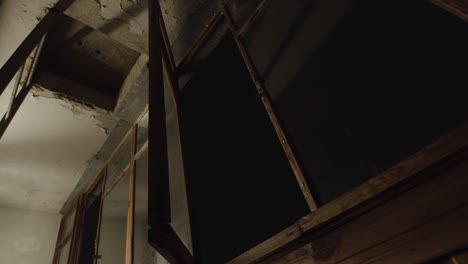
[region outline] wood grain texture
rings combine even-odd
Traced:
[[[465,224],[468,219],[468,197],[465,193],[468,186],[468,154],[464,153],[464,160],[448,168],[441,169],[436,176],[400,195],[394,199],[339,227],[323,236],[313,240],[305,247],[313,247],[313,253],[307,252],[302,248],[286,255],[273,259],[271,263],[295,263],[289,261],[294,255],[309,259],[315,263],[325,264],[332,263],[420,263],[434,259],[467,246],[468,242],[468,229]]]
[[[440,6],[450,12],[466,21],[468,21],[468,0],[430,0],[434,3]]]
[[[383,173],[379,175],[342,196],[330,203],[325,205],[297,222],[297,229],[304,233],[316,230],[334,219],[351,211],[361,205],[380,195],[391,188],[429,169],[434,165],[445,160],[468,147],[468,125],[466,125],[442,138]],[[300,236],[285,236],[286,230],[248,251],[231,261],[231,263],[255,263],[260,261],[289,246],[296,239]],[[295,227],[294,226],[287,229],[292,231]]]

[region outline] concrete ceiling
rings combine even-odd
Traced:
[[[133,106],[135,102],[128,89],[136,85],[141,86],[138,77],[145,65],[143,56],[131,71],[122,88],[124,100],[117,102],[116,114],[69,100],[65,97],[39,87],[34,87],[14,119],[5,135],[0,141],[0,206],[25,208],[48,211],[59,211],[69,195],[92,161],[100,160],[98,153],[124,108]],[[147,53],[148,40],[147,35],[148,15],[147,0],[75,0],[66,14],[92,29],[98,30],[114,40],[139,53]],[[29,33],[57,0],[0,0],[0,66],[2,66]],[[219,6],[219,2],[210,0],[177,0],[173,1],[161,1],[163,15],[171,42],[175,45],[174,51],[176,58],[180,58],[190,44]],[[10,86],[0,98],[0,115],[4,114],[11,92]]]
[[[100,109],[87,106],[68,100],[46,90],[35,88],[27,97],[4,136],[0,141],[0,207],[15,207],[36,210],[58,212],[88,165],[88,161],[94,157],[107,137],[106,130],[111,128],[116,121],[115,117],[110,113]],[[38,22],[45,14],[47,8],[53,6],[55,0],[2,0],[0,6],[0,66],[2,66]],[[10,86],[0,98],[0,114],[3,115],[11,93]]]
[[[140,54],[103,34],[67,16],[63,16],[59,22],[49,31],[36,70],[34,82],[40,86],[75,99],[110,111],[114,111],[125,79],[134,65]]]

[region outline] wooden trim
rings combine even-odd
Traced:
[[[395,186],[422,172],[433,165],[447,159],[457,153],[468,147],[468,123],[460,128],[433,143],[386,171],[333,201],[327,204],[301,219],[297,223],[257,246],[244,253],[228,263],[255,263],[262,259],[269,256],[283,248],[303,234],[317,228],[339,216],[347,213],[358,206],[367,202]]]
[[[289,247],[265,259],[265,263],[294,263],[298,260],[315,260],[322,263],[422,263],[453,252],[466,246],[468,242],[466,223],[468,215],[468,196],[464,195],[468,184],[468,148],[432,166],[416,176],[366,203],[345,216],[325,225],[296,241]],[[307,248],[314,249],[307,255]],[[353,243],[357,238],[360,243]]]
[[[63,215],[62,218],[63,219],[69,216],[73,211],[74,210],[76,210],[80,202],[80,196],[78,196],[66,211]]]
[[[129,129],[126,133],[123,138],[116,147],[113,151],[109,157],[106,162],[106,166],[108,166],[117,153],[125,143],[130,136],[132,132],[132,129]]]
[[[261,14],[265,7],[269,5],[272,2],[269,0],[263,0],[255,9],[236,33],[238,36],[242,35],[252,23],[257,18],[259,14]]]
[[[123,138],[115,148],[99,172],[94,179],[88,186],[85,191],[85,193],[87,193],[94,188],[97,183],[99,182],[99,178],[103,176],[102,175],[107,169],[108,165],[110,162],[114,157],[118,151],[125,142],[132,131],[133,130],[129,129]],[[136,119],[134,123],[132,125],[138,124],[144,116],[148,110],[148,105],[146,105],[143,110]]]
[[[179,126],[181,122],[180,117],[180,110],[179,106],[180,98],[180,88],[178,79],[176,71],[170,71],[167,65],[168,61],[164,60],[166,73],[168,76],[171,94],[175,105],[175,109],[178,129],[179,142],[178,146],[181,154],[182,164],[182,169],[184,178],[186,197],[187,206],[186,217],[189,220],[185,223],[188,227],[189,247],[193,249],[193,238],[191,230],[192,230],[191,216],[191,212],[189,198],[189,189],[187,176],[185,172],[185,164],[183,156],[182,143],[181,132]],[[172,57],[172,51],[170,47],[165,49],[166,56]],[[163,59],[165,56],[163,52]],[[167,54],[168,51],[171,54]]]
[[[46,15],[25,39],[0,70],[0,96],[2,94],[19,69],[24,63],[33,50],[38,44],[43,37],[56,22],[60,19],[61,15],[56,9],[50,9]]]
[[[29,55],[28,56],[23,63],[21,67],[21,71],[19,75],[13,91],[8,109],[4,116],[0,122],[0,139],[1,139],[15,116],[17,112],[26,98],[29,92],[32,87],[30,80],[33,74],[41,52],[45,39],[45,34],[39,42],[32,52],[33,53],[31,62],[27,75],[25,83],[20,92],[16,97],[18,87],[20,84],[26,62],[28,61]]]
[[[5,113],[4,117],[1,119],[0,124],[0,140],[4,135],[4,134],[9,126],[15,115],[24,101],[26,99],[27,95],[32,87],[30,84],[29,86],[23,87],[18,95],[12,105],[12,107],[9,112]]]
[[[167,52],[163,51],[162,58],[163,58],[163,62],[164,70],[168,79],[170,85],[170,89],[173,96],[172,96],[176,109],[178,109],[179,105],[180,97],[180,93],[179,82],[176,73],[170,69],[170,63],[169,58],[172,56],[167,53]]]
[[[312,195],[308,184],[304,176],[293,151],[285,134],[275,113],[267,92],[250,56],[238,34],[237,33],[235,24],[226,5],[223,5],[223,13],[226,20],[246,66],[255,85],[258,95],[259,95],[266,110],[280,142],[287,157],[291,167],[296,177],[296,179],[307,203],[310,211],[313,211],[317,209],[317,205]]]
[[[160,9],[160,28],[162,36],[162,38],[165,50],[164,52],[168,55],[168,65],[170,69],[171,72],[175,73],[177,67],[174,58],[170,42],[166,28],[164,20]]]
[[[430,1],[448,11],[464,20],[468,22],[468,1],[466,0],[430,0]]]
[[[139,149],[135,155],[135,159],[138,160],[142,154],[148,147],[148,140],[146,140],[142,147]]]
[[[99,210],[98,217],[98,221],[96,229],[95,247],[94,252],[93,260],[93,264],[97,264],[97,260],[98,260],[96,257],[99,253],[100,236],[100,232],[102,220],[102,215],[104,199],[104,194],[107,177],[107,164],[104,168],[102,175],[102,183],[101,196]]]
[[[87,194],[93,190],[98,185],[101,180],[104,182],[104,179],[107,168],[107,162],[101,169],[99,172],[87,187],[83,193],[86,194]]]
[[[78,199],[79,199],[78,204],[77,202],[76,213],[74,223],[71,250],[70,258],[68,262],[70,264],[74,264],[78,263],[78,260],[81,247],[82,229],[83,225],[82,221],[84,214],[84,209],[86,204],[86,200],[84,195],[80,195]]]
[[[133,124],[134,125],[138,125],[138,124],[148,111],[149,106],[150,105],[146,104],[143,110],[135,120]]]
[[[72,224],[72,228],[71,229],[68,233],[63,233],[65,232],[64,228],[64,224],[74,210],[76,211],[78,207],[78,205],[80,201],[80,197],[77,197],[68,210],[62,216],[60,223],[56,241],[56,249],[57,249],[67,242],[65,241],[71,238],[75,235],[75,231],[77,219],[77,213],[75,213],[75,215],[71,224]],[[72,243],[73,245],[73,241],[72,239]]]
[[[170,223],[171,219],[168,165],[166,132],[166,122],[165,95],[163,79],[162,50],[163,50],[162,35],[160,29],[160,8],[158,0],[150,0],[149,3],[149,98],[149,142],[148,153],[150,161],[148,166],[149,176],[148,182],[149,188],[149,222],[150,226],[155,227],[162,223]]]
[[[217,26],[220,22],[223,17],[221,12],[219,11],[208,21],[207,25],[204,30],[200,33],[193,43],[189,48],[178,64],[177,68],[177,72],[178,71],[189,63],[197,53]]]
[[[195,263],[195,262],[192,256],[170,224],[163,224],[158,230],[150,229],[148,233],[148,240],[150,245],[159,253],[170,263],[175,264],[191,264]]]
[[[61,242],[57,244],[56,249],[61,249],[64,245],[65,244],[69,241],[71,240],[72,234],[73,233],[68,233],[70,234],[67,234]]]
[[[52,262],[52,263],[56,264],[55,263],[59,264],[58,262],[62,253],[61,251],[66,244],[66,243],[70,241],[70,251],[68,257],[67,263],[69,263],[72,244],[73,243],[72,239],[72,235],[70,232],[64,239],[64,240],[57,244],[54,251],[54,256]],[[61,254],[58,254],[59,253]]]
[[[104,191],[103,198],[106,198],[119,183],[126,175],[130,168],[130,164],[127,164],[118,176],[112,183],[107,190],[105,189]]]
[[[20,68],[17,74],[16,80],[15,81],[13,90],[11,94],[10,99],[5,116],[6,119],[8,119],[10,115],[14,101],[16,98],[17,92],[22,80],[25,66],[26,62]]]
[[[125,264],[133,264],[134,244],[133,245],[134,224],[135,199],[135,153],[136,145],[137,129],[137,125],[132,125],[132,136],[131,151],[130,164],[129,181],[128,204],[127,220],[126,241],[126,259]]]

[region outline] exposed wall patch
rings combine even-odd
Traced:
[[[112,113],[104,109],[98,108],[90,104],[86,104],[84,103],[64,95],[50,91],[36,85],[31,89],[31,93],[33,97],[41,97],[59,100],[63,101],[59,104],[74,114],[74,118],[77,118],[81,115],[91,115],[94,119],[98,127],[102,128],[104,133],[108,135],[110,130],[116,125],[117,119]]]
[[[36,252],[40,251],[41,247],[41,243],[40,242],[37,238],[30,236],[26,236],[20,238],[13,241],[13,246],[15,250],[21,253],[27,253]]]
[[[117,20],[125,22],[128,26],[130,32],[137,35],[142,35],[145,31],[145,29],[140,21],[138,21],[137,17],[141,10],[145,8],[144,4],[136,3],[133,1],[126,1],[100,0],[100,12],[101,16],[104,20],[111,21],[115,21]]]

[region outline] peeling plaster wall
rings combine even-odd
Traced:
[[[103,0],[75,0],[74,2],[65,13],[69,16],[89,26],[106,34],[113,39],[140,53],[147,53],[148,37],[147,32],[148,22],[148,14],[147,1]]]
[[[3,66],[4,64],[14,51],[28,35],[39,21],[46,13],[48,8],[53,6],[58,0],[4,0],[0,2],[0,33],[2,37],[0,39],[0,66]]]
[[[36,89],[29,94],[0,142],[0,206],[55,212],[58,212],[88,165],[88,160],[93,159],[107,137],[106,131],[113,127],[112,121],[113,117],[105,112],[83,106],[53,94],[48,94]],[[52,6],[57,0],[5,0],[0,3],[0,65],[2,66],[45,14],[47,8]],[[12,91],[11,84],[6,91],[0,96],[0,116],[4,115]]]
[[[97,113],[83,108],[78,105],[71,105],[65,101],[55,98],[39,97],[29,94],[4,136],[0,142],[0,205],[12,207],[25,208],[48,211],[58,211],[61,207],[88,165],[87,160],[93,157],[99,149],[107,136],[104,130],[99,127],[99,121],[93,116]]]
[[[50,264],[52,261],[60,219],[59,214],[55,213],[49,213],[29,211],[7,208],[0,208],[0,248],[1,264]]]

